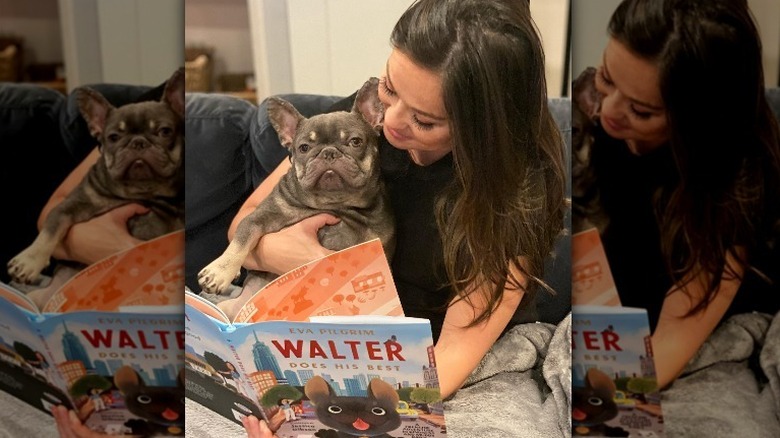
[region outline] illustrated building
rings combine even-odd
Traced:
[[[81,343],[77,335],[69,331],[64,321],[63,320],[63,325],[65,332],[62,336],[62,342],[64,354],[68,361],[81,361],[86,369],[90,371],[94,370],[94,368],[90,358],[85,348]]]
[[[285,379],[277,360],[273,355],[270,348],[259,340],[255,331],[253,331],[255,342],[252,347],[252,352],[255,366],[258,371],[263,370],[272,371],[277,381],[278,380]]]

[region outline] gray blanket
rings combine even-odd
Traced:
[[[708,339],[689,363],[682,376],[675,381],[671,387],[662,392],[662,406],[668,438],[683,437],[730,437],[773,438],[780,437],[780,312],[773,317],[765,314],[754,313],[734,316],[719,327]]]
[[[570,409],[571,385],[570,340],[571,314],[557,326],[538,323],[520,325],[507,332],[493,347],[467,381],[463,388],[444,404],[448,438],[489,438],[536,437],[553,438],[570,436]],[[186,399],[186,436],[198,438],[228,438],[245,436],[242,427],[213,413],[197,403]]]

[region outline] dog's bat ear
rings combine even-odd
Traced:
[[[98,92],[88,87],[81,87],[75,90],[77,103],[82,116],[86,120],[90,133],[94,138],[99,139],[104,131],[108,113],[115,108]]]
[[[293,141],[300,123],[304,118],[294,107],[292,104],[280,98],[274,97],[270,97],[267,102],[268,114],[272,125],[276,131],[283,146],[289,149],[292,147]]]
[[[358,92],[353,105],[352,112],[356,112],[361,114],[366,122],[370,124],[375,131],[381,132],[384,115],[384,108],[378,96],[378,88],[379,80],[375,76],[366,81]]]
[[[183,66],[176,70],[166,83],[162,99],[161,100],[169,105],[179,116],[184,117],[185,74]]]
[[[574,101],[578,108],[591,120],[598,117],[601,109],[601,99],[602,97],[595,87],[595,76],[597,72],[595,68],[589,66],[573,83],[573,91]]]

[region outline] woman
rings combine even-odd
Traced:
[[[390,36],[393,49],[381,78],[379,93],[385,112],[380,162],[397,222],[397,247],[391,267],[406,315],[431,319],[442,397],[454,394],[509,323],[521,301],[528,306],[541,282],[544,260],[562,230],[565,202],[562,140],[547,107],[542,47],[526,2],[494,0],[488,1],[422,0],[414,3],[401,17]],[[317,229],[339,219],[321,214],[263,238],[243,266],[281,274],[328,252],[317,242]],[[261,202],[291,165],[286,159],[252,194],[235,217],[228,233],[231,239],[239,222]],[[332,109],[350,109],[351,98]]]
[[[625,0],[612,15],[609,25],[609,41],[604,51],[603,62],[595,74],[595,88],[602,99],[589,109],[599,115],[590,160],[601,211],[609,220],[601,236],[623,306],[648,308],[658,383],[663,388],[677,378],[694,354],[719,323],[732,314],[756,311],[774,314],[780,307],[780,261],[777,246],[780,218],[780,137],[777,124],[765,98],[760,39],[745,1],[719,0]]]

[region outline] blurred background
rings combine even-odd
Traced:
[[[256,102],[270,95],[284,93],[308,93],[345,96],[354,92],[368,77],[380,75],[390,51],[389,37],[393,26],[412,0],[185,0],[185,54],[187,71],[188,91],[229,93]],[[548,94],[552,97],[568,93],[569,71],[567,38],[569,26],[569,0],[531,0],[532,14],[542,37],[547,63]]]
[[[133,0],[111,1],[85,0],[0,0],[0,82],[31,82],[66,93],[79,85],[99,83],[115,83],[157,86],[170,76],[184,62],[183,38],[184,0]]]
[[[607,26],[610,16],[621,0],[574,0],[572,6],[573,23],[572,30],[572,38],[574,49],[572,56],[572,69],[575,77],[586,68],[590,66],[596,67],[601,64],[603,50],[607,43]],[[747,0],[760,32],[762,42],[765,83],[766,87],[775,87],[780,86],[780,24],[780,0]]]

